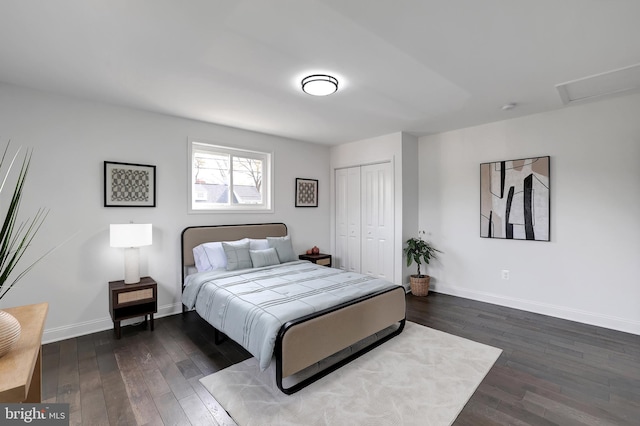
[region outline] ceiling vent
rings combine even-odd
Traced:
[[[594,75],[556,85],[563,103],[566,105],[581,101],[599,98],[606,96],[640,90],[640,64],[636,64],[631,66]]]

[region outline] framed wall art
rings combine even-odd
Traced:
[[[550,156],[485,163],[480,164],[480,237],[491,238],[544,241],[550,241]]]
[[[314,179],[296,178],[295,207],[318,207],[318,180]]]
[[[149,165],[113,162],[104,161],[104,207],[156,207],[156,166]]]

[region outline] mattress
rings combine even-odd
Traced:
[[[295,261],[278,265],[235,271],[210,271],[189,275],[186,279],[182,299],[183,304],[190,309],[195,308],[199,315],[213,326],[244,347],[257,359],[261,369],[266,369],[270,364],[278,331],[287,322],[382,290],[399,287],[388,281],[365,275],[317,265],[307,261]]]

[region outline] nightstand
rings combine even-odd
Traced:
[[[327,254],[320,253],[318,254],[303,254],[299,255],[299,260],[307,260],[319,265],[330,267],[332,266],[332,254]]]
[[[140,283],[130,284],[125,284],[123,280],[109,282],[109,308],[112,319],[114,323],[114,331],[119,340],[121,336],[121,328],[120,324],[122,320],[135,317],[144,316],[145,320],[145,328],[147,323],[147,315],[150,315],[150,327],[152,332],[154,329],[154,319],[153,315],[157,312],[157,283],[150,277],[142,277]]]

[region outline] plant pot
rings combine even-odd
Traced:
[[[1,357],[8,353],[20,337],[21,329],[20,323],[18,321],[14,316],[4,311],[0,310],[0,357]]]
[[[430,276],[426,275],[410,275],[410,286],[412,294],[416,296],[427,296],[429,291]]]

